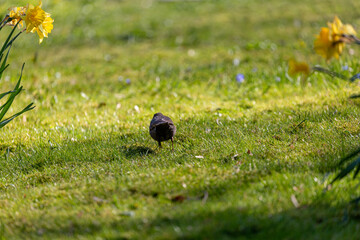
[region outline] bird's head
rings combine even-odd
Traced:
[[[163,116],[164,115],[160,112],[156,113],[155,113],[153,117]]]

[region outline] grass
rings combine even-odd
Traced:
[[[0,130],[0,235],[4,239],[31,239],[41,237],[45,239],[233,239],[358,239],[360,209],[348,203],[360,194],[358,182],[347,178],[325,191],[325,187],[335,177],[337,164],[341,158],[359,146],[359,100],[348,97],[360,92],[358,83],[350,83],[318,73],[311,75],[304,88],[298,79],[287,76],[287,60],[295,57],[342,73],[349,77],[360,71],[357,59],[360,50],[353,46],[354,55],[350,55],[347,48],[340,60],[327,63],[313,53],[312,44],[315,34],[336,14],[346,23],[351,23],[359,32],[360,20],[356,11],[360,6],[356,1],[247,1],[104,1],[44,1],[44,9],[52,13],[55,20],[53,33],[39,47],[35,35],[25,35],[14,45],[9,61],[11,65],[1,80],[1,91],[11,88],[19,75],[22,62],[26,62],[23,81],[25,90],[14,105],[14,112],[32,100],[37,107]],[[171,152],[171,143],[165,143],[160,151],[148,132],[148,126],[154,113],[160,111],[172,117],[178,130],[175,140],[175,151]],[[245,82],[239,85],[234,79],[237,73],[245,74]],[[0,3],[4,15],[9,5]],[[341,70],[347,64],[352,71]],[[10,5],[18,5],[26,1],[17,1]]]

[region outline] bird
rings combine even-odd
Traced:
[[[174,141],[174,136],[176,132],[176,128],[173,122],[168,116],[164,116],[162,113],[158,112],[159,113],[155,113],[150,123],[149,129],[150,135],[152,138],[158,142],[160,149],[161,147],[161,142],[164,141],[171,140],[172,144],[172,149],[174,152],[173,139]]]

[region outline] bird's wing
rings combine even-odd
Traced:
[[[170,123],[173,124],[173,121],[171,120],[172,119],[166,116],[164,116],[163,115],[162,120]]]
[[[171,123],[162,121],[162,122],[156,123],[152,126],[156,127],[167,126],[171,125]]]

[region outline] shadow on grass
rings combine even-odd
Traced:
[[[153,219],[148,225],[143,225],[146,230],[145,235],[153,233],[155,229],[162,229],[155,234],[155,237],[164,238],[175,236],[179,239],[283,239],[329,239],[337,235],[341,239],[356,239],[358,236],[350,231],[357,231],[358,227],[359,221],[354,218],[344,221],[344,206],[331,207],[329,204],[315,204],[310,206],[306,206],[302,208],[293,208],[270,215],[265,215],[255,209],[248,209],[241,207],[230,207],[223,209],[214,211],[205,206],[194,212],[191,208],[180,207],[186,211],[178,211],[178,215],[168,216],[164,214],[158,218]],[[133,224],[141,224],[139,221]]]
[[[150,154],[153,154],[154,152],[151,148],[144,146],[135,145],[127,146],[125,145],[121,147],[123,153],[126,157],[127,158],[133,158],[139,156],[146,156]]]
[[[194,209],[191,202],[174,203],[171,209],[166,208],[159,212],[157,216],[149,219],[133,216],[123,216],[116,219],[101,219],[101,222],[92,220],[71,218],[67,219],[58,219],[54,222],[62,222],[61,227],[43,225],[40,229],[35,230],[36,226],[25,226],[21,234],[28,236],[38,236],[40,231],[43,237],[81,237],[100,236],[109,239],[140,239],[144,238],[165,239],[308,239],[357,239],[359,219],[351,216],[344,220],[344,210],[347,206],[332,206],[328,204],[316,204],[299,208],[294,208],[268,215],[263,214],[255,209],[247,209],[243,207],[230,207],[214,209],[207,203],[201,207],[198,203]]]

